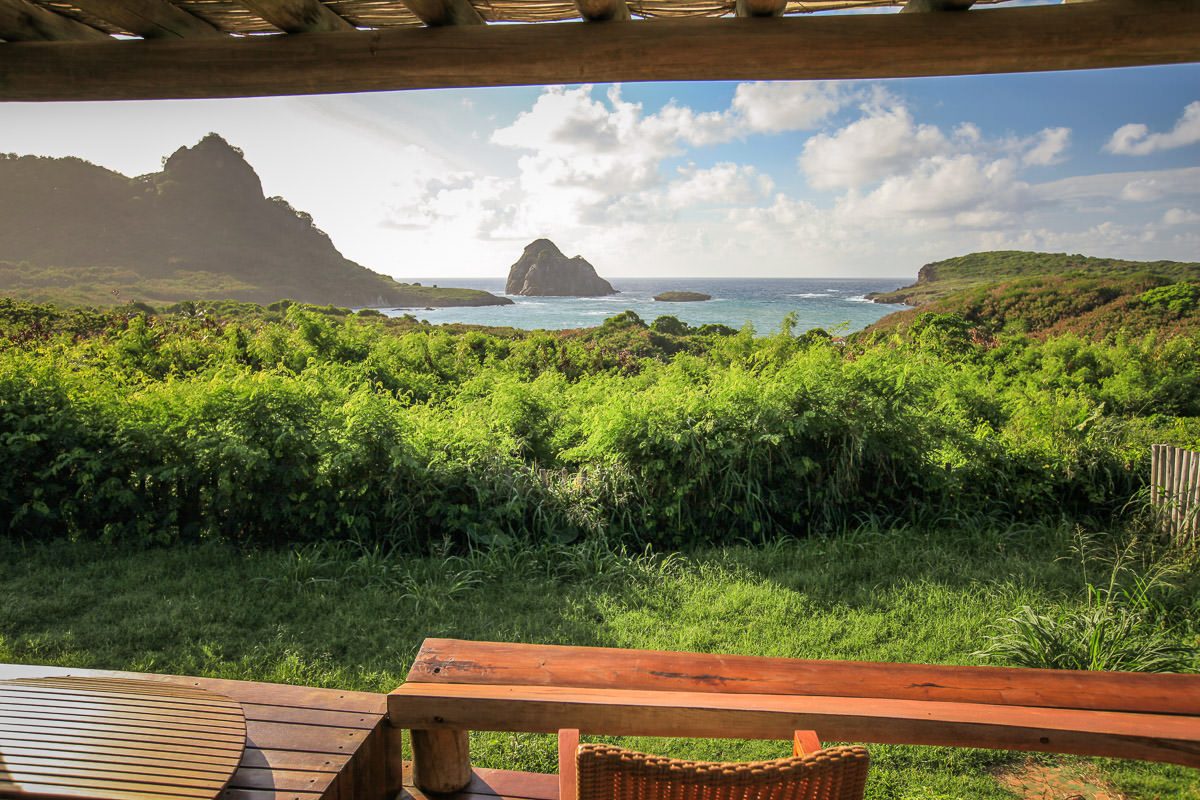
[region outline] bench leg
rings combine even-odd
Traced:
[[[450,729],[412,730],[411,737],[413,756],[413,782],[419,788],[427,792],[438,793],[450,793],[459,791],[470,783],[471,773],[468,732],[464,730]]]

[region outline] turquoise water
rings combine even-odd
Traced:
[[[597,298],[511,297],[515,305],[474,308],[416,309],[382,309],[394,317],[409,313],[433,323],[464,323],[532,329],[561,329],[597,326],[606,318],[630,309],[649,322],[662,315],[672,315],[690,324],[719,323],[740,329],[749,322],[760,335],[777,331],[786,313],[795,312],[798,319],[797,332],[816,327],[847,332],[858,330],[905,306],[877,304],[863,299],[868,292],[893,290],[912,281],[903,279],[852,280],[816,278],[794,279],[736,279],[628,278],[609,281],[621,293]],[[434,279],[421,280],[424,285],[437,284],[482,289],[502,296],[505,282],[502,278],[470,279]],[[670,290],[699,292],[712,295],[711,301],[684,303],[655,302],[653,295]]]

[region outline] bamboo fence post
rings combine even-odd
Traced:
[[[1151,500],[1161,533],[1174,544],[1196,546],[1200,541],[1200,453],[1171,445],[1160,444],[1151,446]]]
[[[1180,447],[1175,447],[1175,457],[1172,461],[1171,480],[1171,533],[1174,533],[1177,539],[1183,531],[1183,499],[1182,495],[1183,471],[1183,456],[1184,450]]]
[[[1192,467],[1190,471],[1190,494],[1189,503],[1190,523],[1188,530],[1190,537],[1189,544],[1195,545],[1200,534],[1200,452],[1191,452]]]

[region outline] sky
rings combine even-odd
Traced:
[[[158,171],[164,157],[214,131],[242,150],[270,196],[281,196],[313,218],[346,257],[397,279],[503,277],[529,241],[546,236],[570,256],[581,253],[604,277],[913,277],[922,264],[980,250],[1021,249],[1145,260],[1200,260],[1200,64],[1115,70],[844,82],[711,82],[499,88],[218,100],[0,104],[0,152],[82,158],[129,176]]]

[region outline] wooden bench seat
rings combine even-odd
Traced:
[[[814,729],[826,740],[940,745],[1111,756],[1200,766],[1200,675],[1083,672],[827,661],[493,643],[432,639],[425,642],[404,684],[388,696],[390,724],[412,730],[415,784],[429,791],[457,791],[471,779],[467,730],[551,732],[578,727],[584,734],[789,739],[794,729]]]
[[[385,725],[385,695],[371,693],[241,681],[25,665],[0,665],[0,680],[60,676],[73,676],[151,680],[212,691],[239,702],[245,717],[246,741],[242,758],[220,800],[392,800],[402,788],[399,741],[388,742],[399,734]],[[21,743],[0,733],[0,757],[9,747],[19,747]]]

